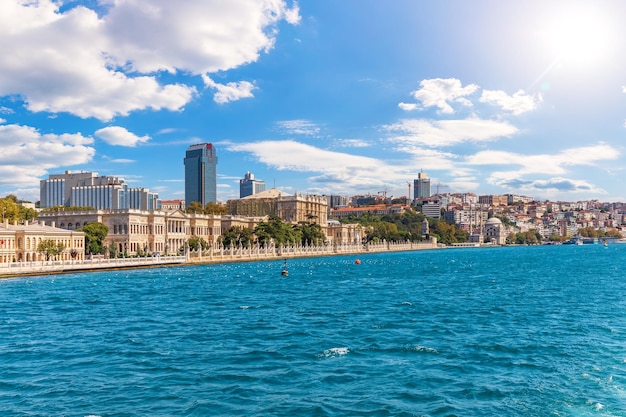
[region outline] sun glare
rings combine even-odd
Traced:
[[[560,64],[586,67],[600,65],[609,61],[615,42],[611,28],[610,19],[601,15],[597,9],[589,8],[585,9],[570,9],[561,11],[551,15],[544,34],[544,41],[550,52]]]

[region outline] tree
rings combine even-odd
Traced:
[[[227,214],[227,210],[225,206],[218,204],[210,202],[209,201],[204,208],[204,214],[222,215],[226,215]]]
[[[326,237],[323,232],[319,224],[315,223],[300,222],[296,229],[300,233],[301,237],[300,241],[302,245],[318,245],[322,244],[326,241]]]
[[[208,247],[208,243],[202,238],[197,236],[193,236],[188,239],[189,250],[197,251],[200,247],[202,250],[206,249]]]
[[[211,215],[223,215],[227,214],[227,210],[225,206],[215,203],[209,202],[203,207],[200,202],[193,201],[186,207],[185,212],[188,213],[202,214]]]
[[[17,202],[17,198],[13,195],[8,195],[7,197],[0,199],[0,213],[2,221],[6,220],[10,223],[21,220],[20,215],[20,207]]]
[[[193,201],[186,207],[185,212],[188,213],[194,213],[199,214],[197,213],[203,214],[204,212],[204,208],[203,208],[201,203],[196,201]]]
[[[540,242],[542,238],[540,233],[536,229],[532,229],[525,232],[520,232],[515,234],[515,239],[514,243],[519,244],[528,244],[526,245],[536,244]]]
[[[85,248],[87,254],[100,254],[104,253],[104,249],[103,242],[106,237],[108,233],[108,227],[102,223],[96,222],[91,222],[86,224],[83,228],[77,230],[85,232]]]
[[[225,247],[238,246],[248,247],[252,242],[252,230],[246,227],[238,226],[232,226],[223,232],[221,241]]]
[[[593,227],[589,226],[588,227],[580,228],[578,232],[579,232],[580,236],[585,237],[589,237],[593,238],[598,237],[598,233],[597,232]]]
[[[294,244],[300,241],[301,237],[298,230],[293,227],[289,224],[284,222],[278,216],[270,216],[269,221],[259,223],[254,230],[254,235],[255,233],[258,242],[263,246],[268,244],[272,239],[276,245],[284,244],[282,245]]]
[[[31,221],[37,218],[37,211],[31,208],[28,208],[22,205],[22,201],[19,201],[15,195],[9,194],[4,198],[0,198],[0,215],[1,221],[7,220],[11,223],[25,221]]]
[[[605,236],[608,237],[620,238],[622,237],[621,233],[617,230],[613,228],[609,229],[607,229],[606,232]]]
[[[37,252],[45,254],[46,261],[52,258],[57,256],[65,250],[65,245],[61,242],[56,243],[53,239],[45,239],[40,242],[37,247]]]

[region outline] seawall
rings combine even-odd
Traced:
[[[58,261],[16,262],[0,264],[0,278],[45,275],[123,269],[148,268],[183,265],[217,264],[235,262],[247,262],[295,258],[360,254],[395,251],[405,251],[435,249],[439,247],[435,239],[426,242],[409,242],[397,243],[383,242],[366,244],[305,246],[259,246],[222,248],[218,250],[211,249],[204,251],[191,251],[185,255],[177,256],[165,256],[105,259],[91,259],[75,261]]]

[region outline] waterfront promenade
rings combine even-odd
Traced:
[[[359,254],[382,252],[419,250],[434,249],[438,247],[436,239],[423,242],[409,242],[395,243],[385,242],[360,244],[305,246],[278,246],[268,245],[264,247],[257,245],[247,247],[213,248],[203,251],[188,251],[186,255],[172,256],[161,256],[118,258],[99,258],[70,261],[52,261],[16,262],[0,264],[0,277],[30,276],[90,271],[169,266],[188,264],[202,264],[257,261],[307,257]]]
[[[162,257],[111,258],[111,259],[98,258],[82,260],[64,261],[44,261],[22,262],[15,262],[0,264],[0,277],[4,277],[53,274],[101,270],[124,269],[128,268],[149,267],[173,265],[185,263],[187,259],[185,256],[164,256]]]
[[[361,244],[326,245],[310,246],[276,246],[270,245],[263,247],[256,245],[248,247],[233,247],[215,250],[211,249],[204,251],[193,251],[188,254],[188,262],[193,263],[217,263],[291,258],[341,255],[396,251],[404,251],[434,249],[438,247],[436,239],[432,238],[428,241],[420,242],[402,242],[398,243],[384,242]]]

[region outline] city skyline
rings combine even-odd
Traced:
[[[163,200],[185,199],[185,168],[180,158],[191,144],[212,143],[219,151],[217,201],[239,198],[239,182],[248,171],[284,192],[333,195],[385,194],[400,198],[422,170],[427,173],[434,191],[499,195],[511,193],[552,201],[626,201],[621,178],[626,161],[623,140],[626,130],[626,52],[620,18],[626,10],[621,1],[533,1],[509,3],[481,0],[469,3],[458,0],[432,2],[355,0],[302,2],[234,0],[226,7],[199,0],[180,4],[151,0],[148,8],[126,1],[6,1],[0,5],[0,34],[6,41],[0,48],[0,140],[0,194],[37,202],[40,179],[69,170],[125,178],[130,187],[147,187]]]

